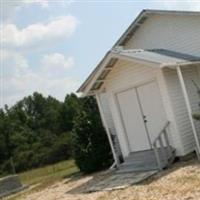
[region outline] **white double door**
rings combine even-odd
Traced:
[[[130,89],[117,93],[117,99],[120,113],[126,136],[127,141],[131,152],[146,150],[151,148],[152,143],[159,133],[163,127],[166,122],[166,117],[161,98],[160,92],[156,81],[152,81],[143,85]]]

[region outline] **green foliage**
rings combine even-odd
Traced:
[[[62,117],[61,123],[62,129],[67,132],[72,130],[73,128],[73,122],[75,117],[81,108],[81,100],[74,94],[70,94],[72,95],[67,95],[65,99],[63,106],[62,104],[61,115],[61,119]]]
[[[14,129],[14,125],[12,121],[9,116],[9,113],[7,107],[5,107],[6,111],[5,113],[5,111],[1,109],[0,112],[0,139],[1,137],[0,147],[1,151],[0,158],[1,163],[0,168],[0,173],[9,173],[13,171],[15,170],[13,169],[12,168],[12,164],[11,166],[10,160],[12,156],[13,145],[11,139],[11,133],[12,133]]]
[[[64,102],[61,102],[52,97],[45,97],[41,94],[36,92],[33,95],[26,97],[9,108],[6,105],[4,109],[0,109],[0,175],[9,174],[16,170],[16,172],[24,171],[56,163],[63,160],[69,159],[75,153],[76,162],[82,171],[89,172],[95,171],[104,168],[109,165],[112,157],[111,154],[110,149],[104,129],[102,126],[96,102],[93,98],[79,98],[74,94],[67,95]],[[74,131],[73,137],[74,143],[74,151],[73,151],[72,140],[72,128]],[[12,167],[14,162],[15,169]]]
[[[200,113],[195,114],[193,115],[194,119],[199,120],[200,122]]]
[[[193,114],[193,118],[200,121],[200,113],[198,110],[197,113]],[[197,93],[200,99],[200,88],[193,80],[193,83],[195,86],[197,90]],[[200,108],[200,104],[199,102],[199,106]]]
[[[73,135],[74,151],[74,155],[77,166],[79,167],[81,171],[88,173],[102,169],[110,165],[112,161],[112,157],[109,144],[107,138],[105,131],[101,123],[99,112],[94,98],[90,97],[91,98],[86,98],[82,100],[82,108],[75,119],[74,124]]]
[[[35,92],[32,96],[29,96],[18,102],[9,109],[6,105],[5,109],[0,109],[0,174],[7,174],[13,172],[10,160],[12,156],[17,173],[18,172],[58,162],[69,158],[72,156],[71,135],[73,117],[72,116],[72,105],[77,103],[78,99],[74,94],[68,95],[64,103],[60,102],[52,97],[45,97],[41,94]],[[66,112],[63,112],[63,108],[65,108]],[[67,117],[69,120],[65,121]]]

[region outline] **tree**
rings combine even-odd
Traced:
[[[73,93],[71,94],[66,96],[65,99],[65,100],[62,106],[61,113],[61,118],[60,123],[61,121],[61,127],[63,132],[67,132],[72,131],[74,123],[73,122],[75,117],[77,116],[78,112],[81,108],[81,102],[79,98],[74,94]]]
[[[71,113],[65,112],[65,117],[63,114],[63,103],[50,96],[46,97],[39,93],[36,92],[31,95],[24,98],[11,107],[10,108],[6,107],[0,110],[0,174],[5,173],[10,173],[10,158],[13,158],[17,172],[19,172],[30,169],[68,159],[72,155],[71,142],[71,133],[64,130],[72,130],[71,125],[72,122]],[[68,98],[71,102],[71,96],[75,99],[77,97],[73,94],[68,96],[64,104],[68,104]],[[65,124],[66,117],[68,118],[67,124],[70,124],[69,127],[64,129],[61,125]]]
[[[9,173],[15,173],[15,169],[12,157],[13,155],[13,146],[11,140],[11,134],[13,133],[14,127],[14,126],[8,114],[8,107],[6,106],[5,105],[5,109],[7,112],[4,112],[1,108],[0,113],[0,131],[3,143],[4,149],[3,156],[6,161],[2,167],[2,168],[0,171],[5,171]]]
[[[112,157],[110,148],[106,134],[104,129],[102,125],[98,109],[95,99],[92,97],[88,97],[83,99],[82,100],[82,106],[74,122],[73,136],[74,150],[74,156],[77,164],[81,171],[88,173],[102,169],[110,165],[112,161]]]
[[[1,151],[0,156],[0,163],[4,163],[7,157],[7,151],[6,147],[7,149],[5,142],[4,131],[3,133],[4,127],[4,120],[5,114],[3,110],[4,109],[0,109],[0,153]],[[0,174],[3,173],[5,173],[2,165],[0,165]]]
[[[61,102],[51,96],[45,97],[41,94],[36,92],[31,95],[24,98],[11,107],[5,107],[4,109],[0,109],[0,174],[7,174],[12,172],[12,165],[13,161],[17,173],[19,172],[51,164],[68,159],[73,156],[72,143],[72,132],[73,126],[75,134],[73,134],[74,141],[76,141],[75,146],[75,157],[81,170],[89,172],[104,168],[109,165],[112,157],[105,132],[101,122],[97,106],[95,100],[92,98],[79,98],[74,94],[67,95],[64,102]],[[74,121],[76,122],[74,128]]]

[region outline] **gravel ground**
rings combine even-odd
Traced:
[[[29,194],[25,197],[20,198],[20,200],[85,200],[200,200],[200,164],[195,160],[191,160],[186,162],[179,162],[173,165],[173,167],[158,174],[139,184],[128,187],[122,190],[108,191],[104,191],[89,193],[85,193],[86,190],[97,182],[102,181],[103,176],[104,177],[108,175],[102,172],[90,176],[86,176],[81,178],[72,179],[66,179],[63,181],[55,184],[41,191],[34,192]]]

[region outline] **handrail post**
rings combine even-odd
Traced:
[[[170,145],[168,135],[167,136],[167,132],[168,131],[164,130],[164,136],[167,147],[168,156],[170,156],[171,158],[172,152]]]
[[[165,149],[162,139],[161,135],[162,136],[161,134],[158,140],[160,145],[161,151],[162,156],[165,163],[167,163],[167,158]],[[162,133],[163,133],[163,132],[162,131]]]
[[[155,155],[158,167],[161,172],[162,168],[162,167],[159,154],[156,143],[156,140],[155,143],[153,145],[154,148],[153,148]]]
[[[164,168],[163,167],[162,161],[163,162],[165,167],[166,166],[169,164],[169,157],[170,159],[173,155],[172,149],[170,145],[169,139],[167,134],[167,130],[166,130],[169,125],[169,122],[166,123],[166,124],[154,141],[152,147],[153,145],[153,149],[155,156],[157,162],[158,168],[160,171]],[[159,143],[159,147],[158,145]]]

